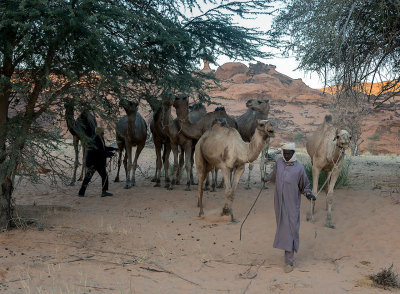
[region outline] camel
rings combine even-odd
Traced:
[[[169,96],[163,98],[164,113],[163,114],[163,121],[165,132],[170,139],[171,147],[174,157],[174,163],[172,179],[168,188],[170,190],[174,189],[172,185],[179,184],[180,180],[180,168],[178,156],[179,156],[179,146],[182,153],[185,157],[184,161],[187,174],[187,181],[185,190],[190,192],[191,188],[190,187],[191,183],[190,179],[191,161],[192,140],[184,135],[179,129],[178,120],[173,118],[171,114],[172,103],[173,98]],[[181,158],[181,163],[184,160]]]
[[[147,136],[147,125],[145,121],[138,111],[138,103],[134,101],[129,101],[125,99],[120,99],[119,105],[126,111],[127,115],[119,120],[116,125],[116,138],[119,154],[117,175],[114,182],[119,182],[119,174],[121,163],[121,158],[124,147],[126,151],[126,155],[124,159],[124,165],[126,173],[126,184],[124,188],[128,189],[135,185],[135,174],[137,166],[137,161],[139,156],[145,145]],[[132,165],[132,146],[137,146],[134,160]],[[132,179],[130,175],[132,169]]]
[[[171,150],[171,144],[169,138],[165,132],[163,122],[163,110],[161,106],[153,113],[153,118],[150,123],[150,130],[151,130],[156,153],[156,170],[155,175],[151,181],[155,183],[154,187],[159,187],[160,185],[161,167],[164,166],[165,181],[166,185],[165,187],[168,188],[170,181],[168,169],[169,169],[169,158]],[[161,153],[163,149],[163,155]]]
[[[81,142],[82,150],[82,168],[80,176],[77,181],[81,181],[85,172],[85,167],[86,153],[87,145],[89,140],[95,133],[95,128],[97,127],[97,123],[95,117],[88,109],[84,109],[75,121],[74,116],[74,107],[75,109],[74,101],[71,99],[65,103],[65,110],[66,108],[65,116],[67,127],[69,131],[73,137],[73,143],[75,154],[74,170],[72,179],[70,185],[73,186],[76,180],[77,169],[79,165],[79,141]]]
[[[195,160],[198,178],[198,205],[200,208],[199,216],[204,215],[202,202],[203,194],[203,182],[208,173],[214,168],[221,169],[225,182],[225,190],[226,198],[225,205],[222,211],[222,215],[230,215],[232,223],[234,220],[232,209],[232,205],[234,198],[234,193],[237,187],[239,180],[243,173],[245,164],[252,162],[257,159],[261,151],[265,148],[267,139],[274,136],[274,129],[271,123],[267,120],[258,120],[256,129],[249,143],[243,141],[238,131],[234,128],[228,127],[225,119],[216,119],[213,123],[212,128],[203,134],[195,148]],[[233,183],[231,183],[231,174],[234,170]]]
[[[176,113],[179,120],[179,126],[180,130],[186,137],[194,139],[199,139],[207,130],[211,128],[213,121],[217,118],[225,118],[229,126],[237,129],[238,127],[236,121],[231,117],[227,114],[224,107],[218,107],[212,112],[205,114],[199,121],[195,122],[190,121],[189,116],[189,102],[187,96],[180,97],[176,97],[173,104],[176,110]]]
[[[324,121],[307,141],[306,144],[307,152],[311,158],[313,182],[313,194],[317,196],[318,188],[318,182],[320,171],[323,170],[327,178],[331,175],[330,181],[325,186],[327,215],[326,222],[326,226],[330,228],[334,228],[332,221],[331,213],[333,201],[333,190],[343,165],[345,149],[349,147],[351,137],[347,131],[336,128],[332,123],[332,116],[326,115]],[[307,216],[307,220],[315,221],[313,219],[315,202],[311,201],[311,211]]]
[[[248,109],[245,113],[238,117],[236,119],[238,126],[238,130],[244,142],[250,142],[251,138],[253,135],[257,126],[257,120],[266,120],[268,117],[270,106],[269,99],[261,100],[251,99],[246,102],[246,106]],[[246,189],[250,189],[250,184],[251,172],[253,168],[253,164],[249,162],[249,171],[247,181]],[[262,172],[264,169],[264,160],[265,150],[263,150],[262,154],[260,168]],[[263,177],[263,174],[260,176]]]
[[[208,129],[210,129],[213,122],[216,118],[225,118],[227,122],[230,127],[238,128],[237,124],[234,118],[233,118],[227,114],[224,107],[218,107],[212,112],[206,113],[199,121],[195,122],[190,119],[189,106],[189,100],[187,96],[175,97],[173,106],[175,107],[177,116],[179,120],[179,124],[180,130],[184,135],[197,141]],[[217,173],[215,170],[212,174],[213,178],[212,183],[212,191],[215,191],[216,183],[216,177]],[[207,180],[206,188],[209,185]]]

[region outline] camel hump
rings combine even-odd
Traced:
[[[325,122],[330,123],[332,122],[332,115],[326,115],[325,118]]]
[[[214,112],[223,111],[225,112],[226,111],[225,108],[226,107],[220,106],[216,108],[215,108]]]

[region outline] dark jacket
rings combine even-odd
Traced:
[[[115,154],[111,151],[115,149],[114,148],[105,146],[105,143],[103,138],[98,135],[94,135],[89,142],[86,155],[86,166],[89,167],[105,167],[106,165],[106,159],[107,157],[111,157]]]

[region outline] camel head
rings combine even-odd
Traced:
[[[275,137],[274,130],[272,123],[268,120],[257,120],[257,127],[256,129],[266,137]]]
[[[345,130],[341,130],[337,129],[334,141],[336,141],[337,146],[345,149],[349,147],[351,138],[350,134]]]
[[[217,124],[224,127],[229,127],[227,122],[225,118],[215,118],[212,123],[212,127],[213,126]]]
[[[252,99],[246,102],[246,107],[252,110],[254,110],[267,114],[269,113],[270,107],[269,99],[262,100]]]
[[[189,109],[189,97],[186,95],[176,95],[172,105],[177,109],[182,109],[180,108]]]
[[[204,114],[206,113],[206,109],[204,105],[201,103],[195,103],[189,106],[189,112],[196,111],[203,112]]]
[[[121,99],[119,103],[119,106],[123,108],[124,108],[125,112],[126,110],[127,115],[132,114],[137,112],[138,108],[138,102],[134,101],[130,101],[125,99]]]

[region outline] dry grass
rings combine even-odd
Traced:
[[[394,288],[400,288],[400,283],[398,279],[398,274],[392,271],[393,267],[393,263],[390,267],[382,269],[381,271],[375,274],[370,276],[370,278],[374,283],[375,286],[385,289]]]

